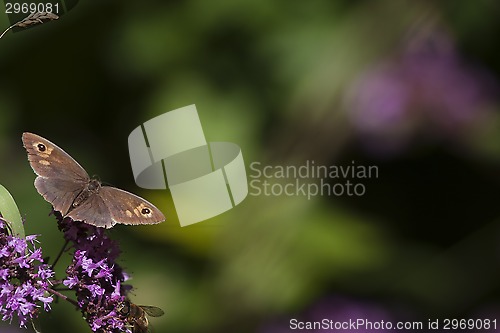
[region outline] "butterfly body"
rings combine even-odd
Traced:
[[[75,208],[79,206],[84,202],[91,196],[95,194],[98,194],[101,187],[101,183],[97,180],[95,179],[91,179],[88,184],[86,184],[84,189],[80,192],[73,202],[72,207]]]
[[[110,228],[117,223],[134,225],[159,223],[166,219],[160,210],[144,199],[126,191],[110,186],[104,186],[96,179],[91,179],[86,171],[66,152],[45,138],[31,133],[23,133],[22,140],[28,154],[29,163],[36,174],[35,187],[45,200],[52,204],[54,209],[66,217],[100,227]]]

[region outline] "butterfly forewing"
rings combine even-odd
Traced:
[[[161,211],[152,204],[140,197],[120,189],[108,186],[103,186],[100,190],[99,194],[109,208],[112,220],[116,223],[136,225],[141,224],[152,224],[159,223],[165,220],[165,218]]]
[[[46,200],[52,204],[55,210],[60,211],[63,215],[67,213],[71,207],[72,203],[90,179],[86,171],[72,158],[60,148],[48,140],[31,133],[22,133],[23,144],[28,153],[28,159],[33,170],[38,176],[35,181],[35,188]]]
[[[54,179],[55,178],[86,183],[90,180],[90,178],[86,171],[68,154],[66,152],[50,141],[35,134],[29,133],[23,133],[22,137],[24,146],[28,153],[28,159],[32,168],[37,175],[42,177]]]

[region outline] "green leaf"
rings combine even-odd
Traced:
[[[12,196],[8,190],[0,184],[0,213],[5,221],[6,220],[10,227],[13,234],[21,238],[25,238],[25,234],[24,227],[19,210]]]

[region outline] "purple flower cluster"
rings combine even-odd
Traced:
[[[15,315],[19,318],[20,327],[26,327],[27,322],[37,317],[41,305],[45,311],[50,311],[50,304],[53,300],[53,297],[47,294],[47,290],[50,286],[48,280],[54,276],[54,273],[48,265],[43,262],[41,249],[35,247],[36,239],[35,235],[28,236],[24,239],[8,234],[8,226],[5,220],[0,217],[0,312],[3,321],[11,321]]]
[[[43,262],[41,248],[36,247],[36,236],[21,238],[9,234],[10,226],[0,215],[0,313],[3,321],[11,321],[15,315],[19,318],[20,327],[26,327],[27,322],[37,317],[42,306],[45,311],[50,311],[50,304],[56,296],[68,301],[80,309],[92,331],[102,333],[133,332],[127,315],[120,311],[127,300],[127,294],[132,286],[122,284],[129,278],[116,261],[120,253],[117,243],[109,238],[105,229],[62,217],[61,213],[53,212],[57,219],[60,230],[63,231],[66,245],[70,244],[73,251],[73,260],[66,270],[66,277],[62,280],[55,279],[53,269]],[[76,300],[69,298],[58,291],[60,284],[75,292]]]
[[[116,308],[126,300],[126,295],[131,287],[122,283],[128,278],[120,266],[115,262],[120,253],[117,243],[108,237],[105,229],[96,227],[66,218],[62,218],[60,214],[56,212],[55,214],[59,222],[59,227],[64,233],[65,239],[72,244],[74,251],[72,263],[66,270],[67,276],[62,283],[67,287],[76,292],[78,305],[91,329],[95,332],[106,333],[130,332],[126,318]]]

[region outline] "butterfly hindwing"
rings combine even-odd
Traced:
[[[60,212],[64,216],[69,212],[75,199],[82,190],[85,184],[80,182],[71,181],[55,178],[45,178],[40,176],[35,179],[35,186],[38,191],[46,201],[52,204],[55,210]]]
[[[76,221],[79,221],[99,227],[107,228],[111,228],[115,223],[112,219],[111,214],[108,207],[105,203],[103,199],[98,195],[91,195],[79,206],[70,211],[67,215],[72,219]]]

